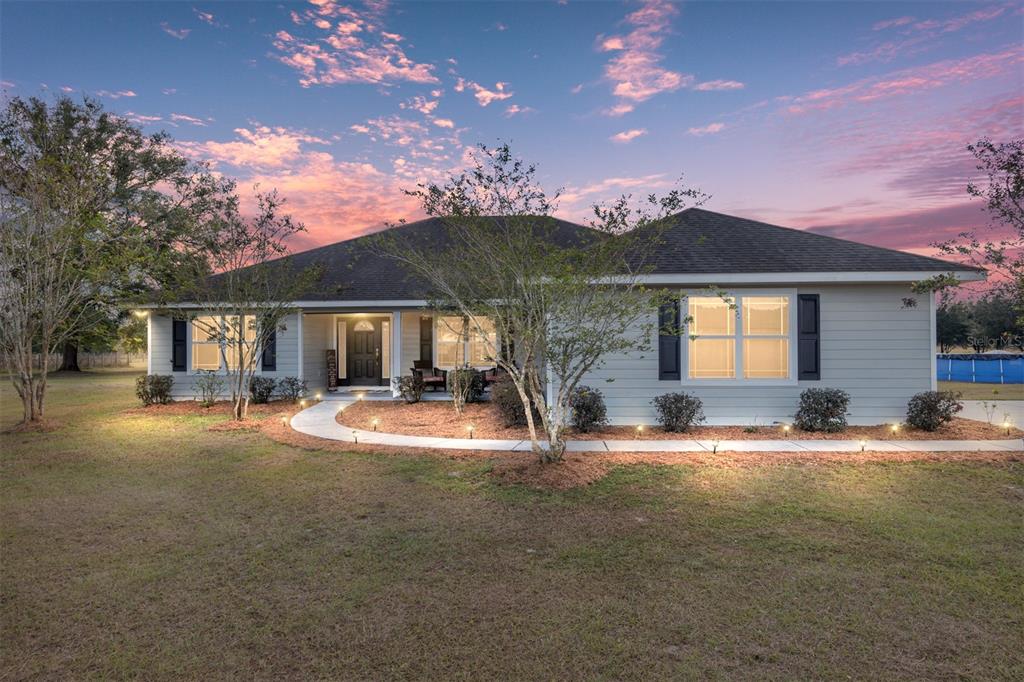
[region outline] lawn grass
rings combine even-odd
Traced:
[[[991,384],[964,382],[952,382],[939,381],[937,390],[959,392],[964,400],[1024,400],[1024,385],[1018,384]]]
[[[1018,678],[1024,673],[1024,464],[903,464],[737,467],[623,467],[587,488],[558,492],[494,485],[484,462],[304,451],[270,441],[258,432],[206,432],[216,417],[158,417],[122,415],[133,403],[130,373],[101,373],[53,380],[47,414],[65,425],[56,432],[0,435],[0,678],[263,678],[425,679],[817,678]],[[13,424],[20,408],[9,386],[0,391],[0,426]]]

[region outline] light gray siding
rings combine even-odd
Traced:
[[[651,337],[650,352],[609,357],[601,368],[587,376],[584,383],[604,392],[610,420],[615,424],[654,424],[656,415],[649,401],[657,395],[683,390],[701,398],[708,423],[729,424],[769,423],[792,420],[801,390],[812,387],[837,387],[851,394],[850,423],[875,424],[904,419],[907,401],[915,393],[931,389],[934,357],[927,298],[913,308],[903,308],[903,297],[912,296],[908,285],[864,285],[801,286],[797,293],[818,293],[821,305],[821,381],[802,381],[792,385],[763,386],[740,384],[716,386],[687,384],[676,381],[659,381],[656,339]]]
[[[187,358],[185,371],[172,372],[172,319],[168,316],[153,314],[150,318],[150,343],[151,373],[172,375],[174,379],[172,394],[176,399],[190,399],[196,397],[195,377],[191,370],[191,333],[190,324],[187,334],[186,352]],[[298,322],[297,315],[287,315],[283,321],[284,328],[277,331],[277,351],[276,370],[264,372],[258,363],[255,374],[275,378],[298,375]]]
[[[334,315],[330,314],[303,314],[303,377],[312,393],[326,388],[327,381],[326,362],[326,350],[335,346]]]
[[[401,376],[410,376],[414,361],[419,360],[420,354],[420,321],[422,313],[418,311],[403,311],[402,315],[401,338]]]

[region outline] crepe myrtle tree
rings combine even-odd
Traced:
[[[1014,326],[1018,329],[1024,327],[1024,137],[1003,142],[994,142],[987,138],[983,138],[967,146],[967,150],[974,156],[977,170],[982,178],[979,182],[970,182],[966,189],[969,196],[984,201],[990,223],[984,228],[965,231],[953,239],[932,244],[940,254],[985,268],[988,272],[987,290],[982,298],[991,296],[1009,301],[1015,318]],[[914,283],[914,293],[944,292],[961,284],[953,275],[945,274]]]
[[[297,271],[282,257],[288,254],[288,240],[306,228],[283,211],[284,200],[275,191],[260,192],[258,186],[255,190],[256,213],[248,215],[240,209],[237,193],[224,204],[220,212],[200,228],[197,246],[203,257],[194,259],[195,267],[180,269],[175,284],[162,293],[162,307],[173,316],[189,320],[193,327],[219,346],[220,366],[225,369],[233,406],[232,413],[235,420],[246,419],[250,396],[249,387],[256,370],[261,351],[276,332],[285,330],[284,318],[294,311],[293,301],[312,287],[319,277],[319,266],[313,266]]]
[[[508,374],[523,404],[533,451],[543,463],[561,461],[565,448],[565,432],[570,414],[570,396],[587,373],[599,368],[610,354],[647,350],[655,324],[652,313],[668,294],[643,285],[649,256],[659,243],[664,217],[707,197],[694,189],[676,189],[660,199],[650,195],[638,205],[625,196],[608,207],[595,207],[591,231],[555,219],[558,195],[549,196],[536,180],[536,168],[515,157],[507,143],[494,148],[479,144],[469,169],[448,178],[443,184],[424,184],[405,192],[419,200],[425,214],[441,219],[446,233],[440,243],[427,243],[400,225],[376,236],[374,252],[397,261],[410,276],[427,284],[430,306],[441,313],[464,317],[469,337],[485,346],[488,358]]]

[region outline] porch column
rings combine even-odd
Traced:
[[[296,325],[298,341],[297,354],[298,361],[297,376],[301,382],[304,378],[304,349],[303,324],[303,314],[302,309],[297,309],[297,327]]]
[[[392,313],[391,336],[391,355],[390,360],[391,368],[390,372],[393,397],[399,397],[399,392],[397,391],[395,379],[402,375],[402,310],[394,310]]]

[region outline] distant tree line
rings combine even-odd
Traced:
[[[995,291],[975,300],[965,301],[948,301],[941,303],[936,312],[937,341],[940,352],[945,353],[967,348],[979,353],[991,350],[1002,350],[1024,352],[1024,330],[1015,309],[1015,301],[1011,300],[1004,291]]]

